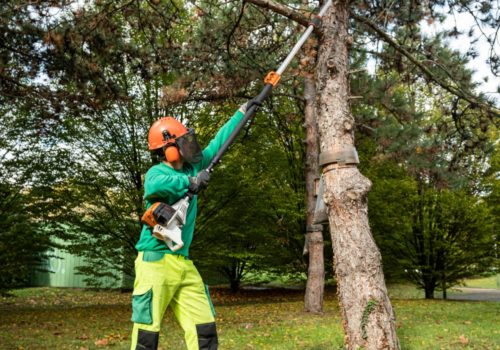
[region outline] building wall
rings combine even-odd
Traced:
[[[86,265],[83,258],[58,249],[56,249],[50,253],[42,269],[47,271],[41,271],[37,270],[32,272],[31,281],[32,286],[68,287],[83,288],[91,287],[86,283],[84,282],[85,276],[80,274],[78,274],[77,267]],[[128,278],[122,278],[117,281],[107,277],[102,279],[102,287],[107,288],[131,288],[133,282]]]

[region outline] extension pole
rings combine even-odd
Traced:
[[[332,0],[328,0],[317,15],[313,19],[310,23],[308,27],[299,40],[292,49],[286,58],[280,66],[276,72],[278,75],[282,75],[282,74],[286,69],[303,45],[305,43],[316,26],[319,26],[321,18],[322,18],[332,3]]]
[[[244,117],[238,124],[214,157],[206,169],[208,172],[212,172],[214,168],[220,161],[223,155],[234,141],[237,136],[249,120],[253,119],[259,107],[262,103],[270,94],[272,90],[278,83],[283,73],[312,33],[315,27],[319,26],[321,22],[321,19],[332,4],[332,0],[328,0],[320,10],[320,11],[311,21],[308,27],[299,40],[292,49],[286,58],[275,72],[268,73],[264,80],[265,85],[257,97],[252,100],[246,112]]]

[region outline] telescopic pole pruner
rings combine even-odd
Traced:
[[[153,228],[152,233],[155,237],[166,242],[167,246],[173,251],[181,249],[184,244],[182,240],[182,228],[185,222],[188,208],[191,200],[194,194],[188,191],[186,195],[171,206],[161,202],[154,203],[144,214],[141,221],[145,223]],[[332,4],[332,0],[328,0],[321,9],[319,13],[313,18],[305,31],[277,70],[268,73],[264,80],[265,85],[257,97],[251,100],[247,108],[244,118],[240,121],[216,154],[206,169],[207,172],[212,172],[214,168],[220,161],[223,156],[247,122],[253,118],[262,102],[269,96],[272,90],[278,83],[283,73],[316,27],[321,24],[321,18]]]
[[[214,168],[220,161],[223,155],[249,120],[253,119],[259,107],[262,103],[270,94],[272,90],[278,83],[281,78],[281,76],[306,41],[317,26],[321,24],[321,19],[332,4],[332,0],[328,0],[323,6],[318,14],[314,16],[309,25],[298,41],[277,70],[268,73],[264,80],[265,85],[257,97],[253,99],[251,104],[247,110],[244,117],[235,128],[226,141],[221,147],[208,166],[207,171],[212,172]]]

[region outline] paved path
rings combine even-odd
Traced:
[[[500,289],[490,289],[474,288],[462,287],[460,288],[453,288],[454,291],[450,291],[448,295],[448,299],[453,300],[459,300],[482,301],[493,301],[500,302]]]

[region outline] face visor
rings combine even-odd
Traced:
[[[189,129],[187,133],[181,136],[176,139],[176,143],[179,149],[181,156],[189,163],[199,163],[202,159],[202,151],[199,145],[197,140],[196,135],[193,129]]]

